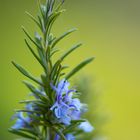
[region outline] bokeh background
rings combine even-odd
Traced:
[[[107,116],[106,124],[101,127],[104,132],[104,135],[110,140],[140,140],[140,1],[138,0],[67,0],[64,7],[68,10],[59,19],[56,23],[54,29],[55,35],[59,35],[63,32],[70,28],[77,27],[79,30],[60,44],[61,48],[67,48],[77,42],[82,42],[84,43],[83,47],[72,55],[65,62],[69,63],[72,68],[75,65],[81,60],[90,56],[96,56],[96,60],[84,69],[76,76],[88,75],[90,78],[90,83],[92,90],[88,95],[90,111],[92,115],[95,108],[93,108],[94,97],[92,91],[93,90],[99,93],[98,98],[98,104],[96,105],[100,113]],[[28,91],[21,82],[24,78],[11,64],[11,60],[15,60],[26,67],[30,71],[32,71],[34,75],[38,76],[42,70],[40,68],[24,44],[23,38],[25,37],[21,30],[21,25],[24,25],[31,34],[37,28],[33,23],[25,14],[26,10],[30,12],[35,16],[37,12],[37,4],[36,0],[0,0],[0,140],[11,140],[16,138],[6,130],[13,124],[9,120],[12,115],[14,109],[20,107],[17,102],[28,97]]]

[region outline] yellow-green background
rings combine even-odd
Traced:
[[[65,6],[64,7],[68,10],[57,22],[54,27],[56,35],[60,34],[64,31],[72,27],[76,27],[80,30],[75,33],[64,41],[63,43],[59,44],[62,48],[70,46],[78,41],[82,41],[84,44],[83,48],[78,51],[68,59],[65,61],[70,63],[70,66],[73,66],[81,60],[89,56],[95,55],[96,59],[93,63],[86,67],[82,72],[95,78],[96,83],[94,86],[101,93],[100,100],[100,104],[97,106],[102,106],[100,110],[107,114],[109,120],[104,127],[107,137],[111,140],[140,140],[140,4],[139,0],[67,0]],[[36,63],[23,42],[24,35],[19,27],[24,24],[31,33],[36,28],[28,17],[23,12],[27,10],[35,15],[37,7],[36,4],[36,0],[0,0],[0,140],[10,140],[15,139],[13,135],[7,132],[8,127],[12,124],[9,120],[13,113],[13,109],[19,107],[18,101],[27,97],[28,90],[19,82],[25,78],[17,72],[10,63],[11,60],[15,60],[37,75],[41,72],[40,66]],[[90,100],[89,104],[92,104],[92,92],[90,95]]]

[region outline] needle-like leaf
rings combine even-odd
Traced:
[[[42,83],[38,80],[35,78],[21,66],[18,64],[16,64],[13,60],[12,63],[21,73],[27,77],[40,85],[42,85]]]
[[[25,13],[36,23],[38,27],[42,30],[40,23],[39,23],[35,17],[28,12],[26,11]]]
[[[69,30],[65,33],[60,36],[61,37],[56,38],[52,44],[51,48],[52,47],[53,49],[57,43],[63,39],[63,38],[77,30],[76,28]]]
[[[70,72],[66,75],[66,79],[68,80],[70,78],[82,68],[89,63],[95,58],[93,57],[88,59],[87,59],[82,62],[78,65]]]
[[[27,138],[34,140],[35,140],[37,139],[33,136],[31,136],[28,134],[19,130],[9,129],[9,133],[10,132],[14,134]]]
[[[27,36],[31,41],[31,43],[32,41],[34,45],[36,45],[40,50],[41,48],[42,47],[38,45],[34,40],[33,38],[32,40],[32,38],[23,26],[22,25],[22,29]]]
[[[61,61],[64,60],[65,56],[66,57],[71,53],[81,46],[83,44],[79,43],[81,44],[78,44],[74,46],[64,53],[60,58]]]

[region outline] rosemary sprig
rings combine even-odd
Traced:
[[[72,138],[72,134],[68,134],[74,130],[75,132],[75,128],[83,122],[80,118],[75,120],[72,119],[73,114],[64,114],[65,118],[66,120],[68,116],[71,120],[71,124],[67,125],[65,121],[58,117],[61,109],[62,111],[65,103],[68,107],[68,111],[75,111],[80,113],[80,109],[82,109],[78,107],[82,105],[78,99],[74,99],[68,94],[71,92],[75,92],[75,90],[66,91],[68,87],[68,83],[65,80],[69,79],[82,68],[93,60],[93,57],[85,60],[79,64],[72,70],[67,74],[63,72],[66,67],[62,62],[73,52],[82,45],[81,43],[74,46],[67,51],[54,62],[53,59],[53,55],[59,51],[57,48],[57,43],[58,43],[70,34],[74,32],[76,29],[69,30],[65,33],[58,37],[55,37],[51,32],[52,27],[56,20],[65,10],[61,9],[64,2],[63,0],[56,3],[56,0],[47,0],[46,4],[41,5],[39,0],[38,3],[40,11],[40,15],[37,16],[37,18],[33,17],[30,13],[26,12],[26,13],[35,23],[40,29],[42,34],[40,35],[36,32],[34,37],[31,37],[27,30],[22,25],[22,29],[26,36],[25,42],[28,48],[36,60],[37,60],[44,71],[39,78],[35,77],[24,68],[20,65],[12,61],[13,65],[25,76],[31,80],[38,84],[38,88],[29,82],[23,82],[31,92],[31,94],[36,99],[32,100],[27,100],[20,102],[26,105],[24,109],[16,110],[15,118],[17,118],[17,122],[9,131],[13,133],[29,139],[40,140],[60,140],[60,139],[64,140]],[[31,43],[37,47],[35,48],[32,47]],[[61,101],[64,104],[57,103]],[[61,78],[65,79],[60,82]],[[35,50],[35,49],[37,49],[37,54]],[[79,106],[75,105],[79,103]]]

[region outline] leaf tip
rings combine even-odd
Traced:
[[[21,27],[21,28],[25,33],[25,28],[22,24]]]
[[[11,63],[15,66],[16,64],[12,59]]]
[[[28,15],[30,13],[28,11],[24,11],[26,12],[24,13]]]

